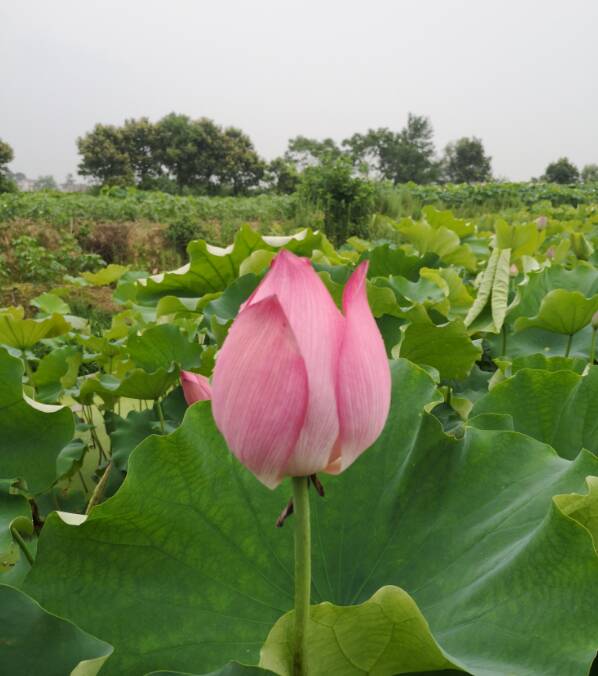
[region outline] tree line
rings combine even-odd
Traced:
[[[135,186],[141,189],[153,189],[180,194],[239,195],[265,190],[281,193],[293,193],[307,177],[306,169],[317,167],[360,178],[388,181],[394,184],[413,182],[420,184],[444,182],[457,183],[475,183],[493,180],[491,157],[486,153],[482,140],[476,137],[464,137],[448,144],[439,156],[435,147],[433,127],[428,117],[409,113],[405,126],[397,132],[385,127],[354,134],[338,143],[330,138],[321,140],[300,136],[290,139],[285,154],[269,162],[260,157],[248,135],[236,127],[223,127],[208,118],[194,119],[186,115],[172,113],[153,123],[146,117],[126,120],[122,126],[99,124],[76,141],[80,157],[79,174],[102,186]],[[587,165],[581,172],[568,158],[561,158],[547,166],[541,180],[559,183],[589,182],[598,180],[598,165]],[[13,159],[12,148],[0,140],[0,191],[10,185],[11,176],[6,164]]]

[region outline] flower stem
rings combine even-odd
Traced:
[[[308,491],[309,477],[293,477],[293,498],[295,521],[295,609],[293,657],[293,676],[307,676],[307,632],[309,617],[311,581],[311,543],[309,497]]]
[[[591,345],[589,358],[589,362],[590,366],[593,366],[595,358],[596,346],[596,338],[598,330],[597,328],[594,328],[593,331]]]
[[[569,334],[568,337],[565,353],[565,357],[569,357],[570,352],[572,344],[573,334]]]

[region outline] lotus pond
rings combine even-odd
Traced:
[[[206,400],[187,405],[180,382],[182,370],[210,378],[231,326],[282,248],[308,260],[340,309],[346,283],[359,264],[367,260],[366,298],[386,348],[392,382],[391,411],[376,442],[340,475],[318,474],[324,497],[311,487],[311,607],[307,629],[307,670],[310,676],[464,673],[479,676],[584,676],[590,672],[598,644],[598,213],[589,208],[582,218],[555,209],[528,220],[468,220],[425,206],[419,220],[378,217],[379,241],[352,238],[336,250],[322,233],[307,229],[287,237],[268,237],[242,226],[228,248],[217,248],[200,239],[189,243],[187,265],[155,276],[117,264],[82,274],[34,298],[31,306],[0,309],[0,673],[27,676],[141,676],[158,673],[230,676],[293,675],[294,514],[275,527],[293,492],[289,478],[270,491],[229,450]],[[103,330],[73,312],[67,301],[71,287],[109,289],[118,310]]]

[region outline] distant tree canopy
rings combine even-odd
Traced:
[[[561,157],[556,161],[549,164],[546,168],[542,179],[548,182],[563,184],[570,184],[577,183],[580,178],[579,169],[566,157]]]
[[[0,192],[14,192],[16,189],[16,185],[14,181],[11,177],[11,173],[6,165],[13,160],[14,156],[13,150],[11,146],[0,138]]]
[[[411,181],[418,183],[431,183],[439,178],[439,164],[435,159],[435,149],[433,141],[433,128],[428,118],[409,113],[406,126],[397,133],[387,128],[371,129],[365,134],[355,134],[342,143],[356,165],[363,167],[368,173],[373,170],[379,177],[397,183],[403,183]]]
[[[225,129],[206,118],[192,119],[187,116],[171,113],[154,124],[145,118],[127,120],[122,127],[98,124],[88,133],[77,141],[80,155],[79,174],[93,178],[104,185],[136,185],[141,188],[156,188],[212,194],[242,194],[259,183],[267,167],[257,154],[249,137],[237,128],[231,127]]]
[[[585,183],[589,183],[598,182],[598,164],[588,164],[583,167],[581,174],[582,181]]]
[[[492,180],[491,157],[486,155],[482,141],[476,137],[463,137],[454,142],[450,143],[446,146],[442,163],[444,181],[455,183],[475,183]]]

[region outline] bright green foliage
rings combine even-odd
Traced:
[[[598,294],[587,299],[580,291],[571,291],[563,289],[553,289],[543,299],[537,314],[531,318],[523,317],[518,318],[514,325],[515,330],[519,331],[529,328],[539,328],[556,333],[567,335],[573,335],[591,323],[593,314],[598,310]]]
[[[0,428],[3,432],[0,436],[0,478],[22,480],[30,493],[35,494],[47,489],[57,477],[56,460],[61,450],[72,438],[74,434],[73,416],[69,408],[57,407],[48,407],[23,398],[21,381],[24,369],[20,360],[10,356],[5,350],[0,349]]]
[[[2,196],[0,216],[36,222],[38,212],[68,228],[88,210],[87,220],[217,221],[227,209],[259,228],[242,226],[231,245],[220,249],[201,239],[189,243],[189,262],[178,270],[157,275],[116,265],[73,279],[32,299],[30,306],[0,310],[0,475],[0,582],[24,588],[48,608],[116,647],[101,673],[144,675],[150,672],[225,675],[285,673],[292,592],[292,518],[279,530],[273,524],[288,500],[290,488],[267,491],[228,453],[206,402],[187,409],[179,382],[181,368],[210,377],[228,329],[282,246],[309,259],[340,309],[346,281],[359,263],[368,259],[367,297],[390,357],[407,357],[395,363],[392,411],[380,440],[339,477],[321,475],[327,497],[312,496],[314,555],[312,648],[318,673],[396,673],[463,669],[475,675],[522,674],[585,676],[596,650],[598,590],[596,512],[598,365],[597,317],[592,315],[598,295],[598,218],[590,186],[488,186],[411,186],[392,213],[375,217],[362,237],[352,237],[336,250],[322,233],[304,228],[291,236],[264,236],[259,230],[267,218],[288,220],[288,198],[209,200],[113,190],[98,196]],[[470,206],[511,200],[510,209],[482,217]],[[440,208],[445,200],[460,208],[459,217]],[[152,173],[139,154],[138,172]],[[274,672],[257,668],[261,656]],[[31,629],[32,646],[43,638]],[[571,338],[553,330],[576,331]]]
[[[474,405],[471,416],[482,416],[486,422],[477,422],[474,424],[492,428],[492,417],[498,415],[510,415],[513,429],[549,444],[562,456],[573,460],[583,448],[598,454],[598,367],[594,366],[586,376],[581,376],[571,371],[545,371],[526,368],[518,371],[514,376],[501,383]]]
[[[400,356],[416,363],[431,366],[438,371],[442,379],[462,379],[468,375],[475,362],[481,355],[481,349],[473,344],[462,321],[458,319],[439,325],[434,324],[425,311],[419,310],[413,313],[413,319],[406,329],[400,347]]]
[[[398,587],[381,587],[372,598],[357,606],[335,606],[327,602],[312,608],[308,637],[309,646],[308,665],[309,673],[318,676],[334,674],[383,676],[418,671],[440,671],[453,668],[461,671],[443,652],[430,633],[425,619],[411,597]],[[260,664],[283,676],[292,676],[292,635],[294,611],[282,616],[271,631],[261,651]]]
[[[39,604],[22,592],[5,585],[0,585],[0,669],[4,674],[25,675],[63,676],[70,674],[77,676],[95,676],[112,651],[110,645],[82,631],[70,622],[45,611]]]
[[[55,314],[43,319],[33,319],[25,318],[23,308],[9,308],[5,311],[0,311],[0,343],[5,345],[23,350],[31,347],[43,339],[61,335],[67,333],[70,327],[61,315]]]
[[[414,622],[413,645],[434,639],[455,663],[477,674],[505,673],[584,674],[594,654],[598,619],[593,611],[598,600],[598,563],[590,534],[574,517],[564,515],[551,499],[554,494],[584,493],[586,475],[598,472],[598,460],[585,452],[574,463],[560,458],[548,447],[519,433],[470,430],[462,443],[444,434],[436,420],[421,409],[436,396],[434,383],[422,370],[405,362],[395,365],[394,407],[382,438],[340,477],[323,477],[327,493],[325,500],[312,496],[314,515],[314,603],[326,600],[338,605],[362,604],[382,586],[402,584],[429,624]],[[52,515],[42,533],[38,559],[24,587],[52,611],[63,614],[116,647],[104,669],[106,674],[144,673],[159,665],[200,674],[233,659],[254,663],[272,624],[290,607],[292,583],[290,571],[291,528],[275,529],[272,524],[288,497],[286,488],[268,492],[229,454],[214,427],[208,404],[194,405],[175,435],[147,439],[132,455],[126,482],[112,500],[96,508],[82,526],[69,526]],[[362,517],[364,512],[374,515],[376,527]],[[368,631],[362,617],[358,631]]]

